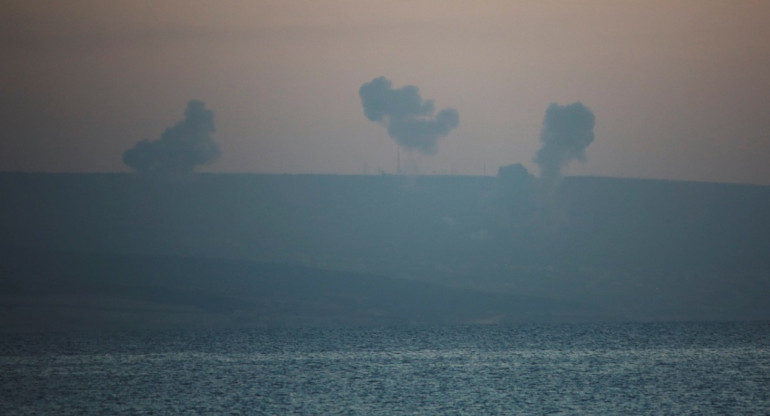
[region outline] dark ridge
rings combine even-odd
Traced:
[[[162,264],[151,261],[154,256],[179,259],[174,268],[202,261],[222,261],[223,276],[240,275],[235,260],[248,262],[250,268],[293,267],[315,277],[366,282],[389,281],[396,288],[430,298],[429,291],[397,286],[406,281],[443,288],[527,299],[544,299],[574,311],[574,318],[649,320],[718,319],[770,319],[770,255],[770,186],[587,177],[566,177],[552,199],[543,199],[533,178],[522,175],[505,184],[490,176],[398,176],[201,174],[161,181],[128,174],[48,174],[4,173],[0,175],[0,247],[55,253],[89,253],[83,263],[101,265],[99,276],[120,276],[126,283],[140,268],[124,264],[121,256],[140,255],[149,275]],[[197,299],[201,294],[179,292],[181,307],[208,310],[240,306],[238,298]],[[5,269],[4,281],[30,275],[22,269]],[[447,318],[451,320],[483,319],[476,312]],[[110,263],[99,256],[118,256],[112,271],[108,272]],[[404,308],[415,313],[414,319],[432,315]],[[298,282],[303,272],[286,273]],[[573,305],[593,305],[590,313]],[[506,316],[527,317],[524,310]],[[50,262],[41,254],[37,261]]]
[[[429,283],[347,272],[340,272],[273,263],[166,256],[124,255],[7,248],[1,252],[3,261],[0,267],[0,307],[3,311],[0,330],[11,331],[102,330],[317,325],[393,325],[439,323],[488,323],[561,320],[573,315],[575,320],[588,317],[591,309],[572,304],[452,288]]]

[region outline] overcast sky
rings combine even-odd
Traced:
[[[571,163],[566,174],[677,179],[770,184],[770,1],[616,1],[482,1],[241,0],[17,1],[0,2],[0,171],[130,171],[121,161],[121,154],[141,139],[155,140],[182,119],[188,100],[199,99],[215,113],[216,132],[212,136],[221,148],[221,157],[201,170],[217,172],[324,173],[357,174],[396,170],[396,145],[382,125],[366,119],[358,92],[361,85],[385,75],[397,87],[417,85],[423,98],[435,100],[436,109],[451,107],[459,111],[459,126],[438,142],[436,155],[401,152],[402,166],[422,173],[495,174],[498,166],[521,162],[535,174],[534,156],[547,105],[579,101],[592,110],[596,118],[595,139],[586,152],[586,161]]]

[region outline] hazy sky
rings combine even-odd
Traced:
[[[401,153],[402,165],[422,173],[494,174],[500,165],[520,162],[537,174],[534,157],[546,108],[552,103],[582,102],[596,114],[595,139],[586,152],[586,162],[571,164],[566,174],[682,179],[770,184],[770,1],[616,1],[479,1],[245,0],[7,1],[0,3],[0,171],[129,171],[121,160],[122,152],[143,139],[155,140],[182,118],[188,101],[198,99],[216,113],[214,140],[221,146],[221,158],[202,170],[221,172],[358,173],[396,170],[396,146],[382,126],[364,117],[358,87],[378,76],[388,77],[396,88],[416,84],[423,98],[435,100],[436,109],[450,107],[459,111],[460,125],[439,142],[436,156]]]

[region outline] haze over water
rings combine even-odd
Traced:
[[[609,1],[394,1],[170,0],[118,2],[26,0],[0,3],[0,258],[0,414],[48,414],[764,414],[769,410],[770,278],[770,124],[767,86],[770,79],[770,3],[759,0]]]

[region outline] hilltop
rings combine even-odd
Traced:
[[[47,256],[86,256],[78,267],[69,267],[70,275],[87,276],[90,282],[119,275],[122,283],[146,277],[117,271],[134,270],[122,263],[138,264],[164,258],[182,268],[199,261],[216,262],[223,270],[238,264],[253,271],[239,274],[287,279],[311,276],[331,282],[343,275],[350,281],[378,282],[429,298],[432,292],[458,291],[476,299],[474,311],[454,316],[446,321],[464,322],[491,318],[483,309],[479,296],[507,296],[505,303],[539,305],[530,317],[521,309],[505,307],[494,312],[508,320],[597,319],[659,320],[684,319],[770,319],[770,308],[764,304],[770,293],[770,259],[764,252],[770,245],[770,187],[743,185],[585,177],[566,178],[551,198],[545,200],[529,182],[509,184],[492,177],[199,174],[177,181],[156,181],[128,174],[42,174],[0,173],[0,189],[5,201],[0,207],[0,240],[6,262],[17,250]],[[31,274],[29,267],[3,271],[3,283],[11,279],[55,278],[55,268]],[[312,313],[321,321],[347,322],[341,314]],[[189,271],[184,277],[201,283],[215,278]],[[115,256],[115,273],[111,273],[102,256]],[[83,263],[102,264],[98,278]],[[391,311],[385,315],[397,320],[410,321],[408,316]],[[452,309],[436,306],[432,321]],[[293,273],[272,273],[273,267],[292,267]],[[328,288],[354,286],[330,282]],[[220,279],[223,288],[232,284]]]

